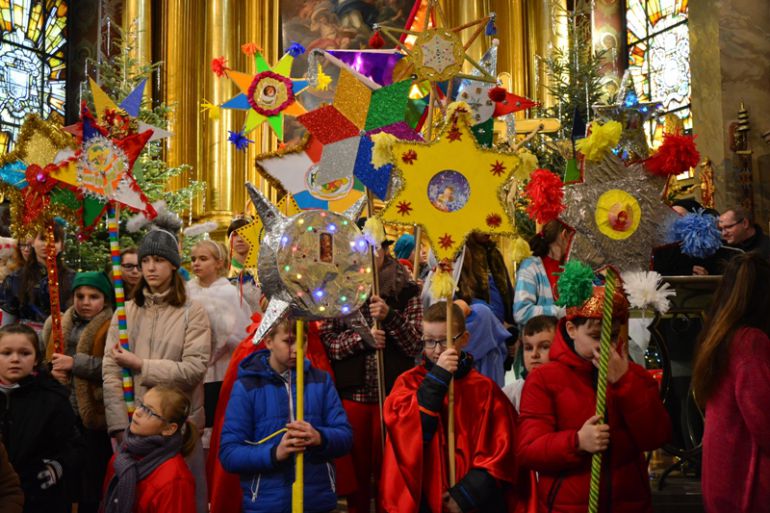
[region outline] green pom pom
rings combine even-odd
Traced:
[[[564,267],[563,271],[560,275],[557,284],[557,288],[559,295],[557,305],[567,307],[578,307],[582,305],[591,297],[593,290],[594,273],[590,266],[575,260],[570,260]]]

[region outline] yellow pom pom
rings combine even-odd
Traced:
[[[392,151],[393,145],[397,140],[397,138],[391,134],[386,132],[380,132],[371,136],[372,141],[374,144],[372,154],[371,163],[375,168],[379,168],[385,165],[393,162],[393,158]]]
[[[321,64],[319,62],[318,66],[317,81],[315,89],[321,91],[327,90],[332,80],[331,77],[324,72]]]
[[[364,236],[369,242],[371,244],[378,248],[380,247],[385,238],[385,233],[384,226],[378,218],[374,217],[369,217],[366,222],[363,229]]]
[[[206,113],[209,120],[217,120],[220,118],[221,110],[220,106],[212,103],[205,99],[203,99],[201,103],[201,112]]]
[[[430,293],[433,298],[437,300],[442,299],[450,299],[453,297],[456,286],[455,285],[452,274],[448,272],[440,267],[437,268],[431,279],[430,289]]]
[[[515,177],[520,180],[524,180],[528,179],[532,172],[539,167],[538,161],[536,156],[526,148],[520,148],[516,154],[520,160],[519,166],[515,172]]]
[[[598,161],[603,159],[611,149],[618,145],[622,132],[622,125],[616,121],[610,121],[601,126],[595,122],[591,124],[591,135],[576,142],[576,149],[581,152],[588,161]]]
[[[528,243],[522,237],[518,237],[513,241],[512,256],[512,260],[517,264],[521,263],[522,261],[532,255],[531,249]]]

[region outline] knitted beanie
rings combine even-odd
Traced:
[[[78,287],[85,286],[93,287],[103,293],[107,302],[113,302],[113,285],[105,273],[101,272],[82,272],[76,274],[72,284],[72,290],[75,291]]]
[[[140,263],[145,256],[159,256],[169,261],[174,267],[179,268],[181,265],[181,258],[176,237],[170,232],[162,229],[156,228],[149,231],[142,240],[138,252],[138,258]]]

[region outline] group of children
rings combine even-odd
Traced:
[[[194,280],[187,284],[180,274],[181,258],[175,234],[156,228],[146,235],[135,253],[126,252],[127,275],[141,266],[127,306],[129,350],[121,348],[110,279],[101,272],[77,273],[71,280],[73,306],[63,314],[64,344],[55,350],[49,321],[42,329],[42,345],[35,330],[18,323],[0,328],[0,389],[7,399],[0,406],[2,439],[24,495],[24,511],[68,511],[75,500],[80,512],[181,512],[209,510],[204,451],[211,443],[213,459],[240,478],[243,512],[289,512],[296,454],[305,453],[305,512],[332,512],[340,495],[351,496],[349,511],[368,511],[370,495],[377,495],[378,512],[585,511],[592,452],[606,452],[601,499],[602,511],[652,511],[644,452],[663,445],[671,431],[653,379],[628,359],[622,327],[629,310],[621,293],[615,300],[616,319],[610,364],[607,419],[594,416],[596,368],[603,287],[581,308],[570,309],[563,320],[537,315],[521,329],[527,378],[504,388],[475,369],[472,356],[462,350],[470,339],[465,312],[455,304],[448,324],[446,302],[422,309],[419,289],[395,258],[380,253],[381,291],[366,302],[362,326],[332,320],[310,330],[325,371],[296,359],[295,319],[284,319],[274,327],[258,350],[230,359],[239,344],[254,345],[248,334],[253,309],[241,291],[250,281],[238,270],[234,287],[224,276],[230,264],[226,247],[206,240],[192,249]],[[376,394],[372,400],[371,372],[377,350],[385,350],[387,390],[382,419],[386,430],[383,450]],[[131,370],[137,410],[130,416],[124,396],[124,369]],[[305,373],[304,420],[297,420],[297,367]],[[219,398],[225,417],[220,429],[210,430]],[[453,385],[454,422],[450,433],[447,407],[451,381]],[[447,449],[452,436],[456,447],[451,465]],[[337,478],[336,467],[352,466],[353,470]],[[456,466],[456,482],[449,482],[449,466]],[[230,391],[225,375],[238,373]],[[454,347],[446,344],[448,330]]]

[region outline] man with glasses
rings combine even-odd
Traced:
[[[770,260],[770,238],[762,230],[758,224],[752,222],[747,212],[741,207],[734,207],[724,212],[719,219],[719,226],[724,240],[727,246],[738,249],[744,252],[756,252],[763,256],[763,258]]]

